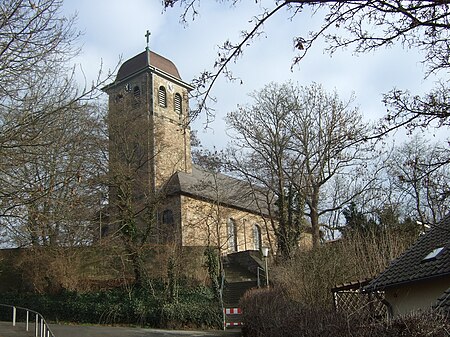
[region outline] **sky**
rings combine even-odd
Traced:
[[[324,51],[325,44],[320,40],[301,63],[291,69],[292,61],[295,56],[292,39],[296,35],[305,35],[320,22],[318,17],[312,17],[308,11],[292,19],[285,10],[271,18],[264,27],[264,34],[258,38],[245,50],[243,55],[230,67],[234,75],[242,78],[242,84],[221,78],[213,89],[212,95],[218,99],[214,105],[216,120],[205,128],[205,116],[201,116],[192,125],[203,145],[208,148],[224,148],[229,140],[229,136],[224,119],[227,113],[236,109],[238,105],[252,104],[252,100],[247,94],[261,89],[270,82],[283,83],[289,80],[303,87],[314,82],[321,84],[329,92],[336,90],[343,101],[347,100],[354,92],[355,102],[367,122],[374,122],[383,116],[386,110],[381,101],[383,94],[394,88],[407,89],[416,94],[427,92],[436,80],[433,76],[424,80],[425,69],[421,62],[423,56],[416,50],[403,49],[400,45],[361,55],[353,55],[352,50],[340,50],[331,56]],[[227,1],[202,0],[198,9],[199,15],[185,26],[180,21],[181,8],[177,6],[164,11],[160,0],[65,0],[62,14],[66,16],[77,15],[77,29],[84,33],[78,40],[83,52],[73,61],[81,67],[89,80],[95,79],[102,64],[104,71],[113,70],[120,60],[125,61],[145,50],[146,44],[145,34],[148,29],[151,33],[149,48],[170,60],[177,66],[183,80],[188,83],[203,71],[212,69],[217,55],[218,46],[228,39],[234,42],[238,41],[241,31],[251,29],[250,21],[263,7],[272,8],[274,1],[266,0],[259,2],[244,0],[234,7]]]

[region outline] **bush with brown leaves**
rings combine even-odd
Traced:
[[[349,336],[368,337],[396,337],[400,336],[417,337],[448,337],[450,333],[450,320],[436,312],[428,312],[412,314],[408,316],[400,317],[387,321],[370,321],[356,314],[349,316],[341,314],[329,309],[320,309],[290,300],[280,289],[259,289],[250,291],[241,299],[244,326],[243,331],[245,337],[313,337],[322,336],[345,337]]]

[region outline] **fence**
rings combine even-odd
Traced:
[[[266,270],[260,267],[257,267],[257,287],[259,288],[268,286],[267,278],[267,274]]]
[[[0,304],[0,307],[9,308],[12,312],[12,325],[15,326],[18,321],[18,312],[25,312],[25,327],[26,331],[30,331],[30,324],[33,320],[32,316],[34,316],[34,325],[35,337],[55,337],[53,333],[50,329],[47,323],[41,314],[35,311],[25,308],[10,305]]]
[[[383,292],[370,293],[362,291],[363,287],[367,285],[371,280],[367,279],[354,282],[351,282],[340,285],[332,289],[335,310],[341,312],[348,314],[352,314],[357,313],[368,318],[388,318],[388,309],[385,304]]]

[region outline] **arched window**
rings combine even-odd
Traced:
[[[167,243],[174,243],[177,236],[177,229],[174,222],[174,218],[173,211],[169,209],[167,209],[162,212],[162,226],[159,234],[160,236],[160,242]]]
[[[139,99],[141,94],[141,92],[139,86],[135,86],[133,90],[133,92],[134,98]]]
[[[162,216],[162,220],[163,224],[172,224],[174,221],[173,217],[173,213],[172,210],[166,209],[165,211],[164,209]]]
[[[254,249],[256,250],[260,250],[262,245],[261,229],[259,225],[255,224],[253,228],[254,244]]]
[[[141,92],[139,86],[135,86],[133,89],[133,95],[134,99],[133,104],[134,107],[138,106],[140,103],[141,96]]]
[[[177,92],[174,96],[174,109],[176,113],[180,116],[181,116],[182,112],[182,102],[181,95],[178,93]]]
[[[235,252],[238,251],[237,233],[237,229],[236,224],[234,220],[230,218],[228,221],[227,227],[228,237],[228,247],[231,252]]]
[[[158,96],[158,100],[159,106],[164,107],[164,108],[167,107],[167,98],[166,91],[165,87],[161,86],[159,87]]]

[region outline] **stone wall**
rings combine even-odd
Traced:
[[[121,246],[113,245],[110,241],[108,244],[86,247],[46,247],[0,250],[0,292],[13,291],[56,292],[64,290],[84,292],[101,290],[133,283],[133,272],[130,259]],[[205,284],[209,282],[204,259],[204,247],[176,247],[172,245],[147,245],[142,247],[140,252],[144,260],[144,266],[145,274],[148,279],[167,280],[169,259],[175,264],[177,277],[186,279],[193,283]]]
[[[192,164],[190,144],[190,130],[187,126],[188,111],[188,93],[185,88],[158,75],[153,75],[153,102],[155,138],[155,157],[156,179],[156,186],[162,186],[176,171],[192,172]],[[158,94],[160,86],[164,87],[166,91],[167,106],[163,107],[158,104]],[[174,98],[177,93],[182,97],[182,111],[181,115],[175,111]]]
[[[230,253],[236,251],[253,250],[257,248],[254,232],[254,226],[257,225],[261,228],[261,245],[270,247],[273,252],[275,248],[275,243],[273,230],[269,219],[247,212],[224,206],[217,206],[215,203],[196,199],[186,196],[182,196],[182,240],[183,246],[203,246],[207,245],[212,246],[217,246],[221,248],[222,253]],[[236,228],[237,250],[231,245],[232,241],[229,230],[229,223],[230,219],[234,221]]]

